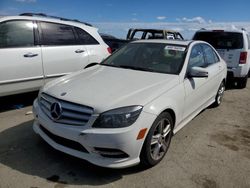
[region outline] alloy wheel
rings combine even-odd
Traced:
[[[170,134],[171,130],[171,125],[169,120],[165,118],[158,122],[151,139],[151,143],[150,152],[152,159],[157,160],[161,159],[163,157],[167,150],[170,142],[171,136]]]
[[[222,100],[223,95],[225,90],[225,86],[223,82],[220,86],[219,91],[218,89],[217,99],[217,103],[220,104]]]

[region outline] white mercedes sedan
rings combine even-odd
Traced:
[[[35,120],[33,126],[34,131],[38,134],[49,144],[56,149],[79,158],[84,159],[96,165],[111,168],[119,168],[131,166],[140,163],[150,167],[155,165],[161,161],[169,148],[172,136],[190,121],[204,109],[211,105],[218,106],[221,102],[225,87],[227,68],[225,63],[212,46],[205,42],[199,41],[153,40],[142,40],[127,44],[100,64],[95,65],[48,83],[40,90],[38,98],[34,101],[33,108]]]

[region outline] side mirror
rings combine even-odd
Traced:
[[[188,72],[188,77],[190,78],[194,77],[199,78],[207,78],[208,76],[208,72],[205,68],[199,67],[192,67]]]

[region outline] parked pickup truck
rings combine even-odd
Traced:
[[[179,40],[183,40],[184,39],[180,33],[176,31],[172,30],[153,29],[129,29],[126,39],[128,40],[145,39],[170,39],[175,40],[175,39]]]
[[[153,29],[134,29],[130,28],[128,32],[126,38],[127,39],[119,39],[111,35],[105,34],[100,34],[103,39],[110,47],[112,51],[113,52],[121,47],[131,41],[143,39],[159,39],[178,40],[182,40],[184,39],[182,35],[178,32],[173,30]]]

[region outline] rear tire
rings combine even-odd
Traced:
[[[162,112],[156,119],[151,127],[147,136],[144,142],[144,143],[140,156],[141,164],[146,167],[151,167],[159,163],[163,158],[167,152],[170,144],[171,143],[171,139],[173,135],[173,119],[171,115],[167,112]]]
[[[248,76],[247,74],[245,77],[241,78],[238,79],[237,83],[237,87],[240,89],[242,89],[246,87],[247,86]]]
[[[225,85],[224,81],[222,81],[217,92],[215,99],[215,101],[212,106],[215,107],[217,107],[221,104],[223,97],[225,89]]]

